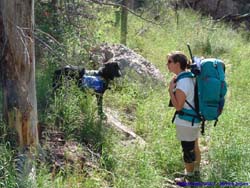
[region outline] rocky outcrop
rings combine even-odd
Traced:
[[[163,83],[165,82],[165,78],[164,77],[159,70],[153,64],[143,57],[127,47],[123,45],[119,44],[109,44],[105,43],[95,48],[91,51],[90,57],[93,62],[98,63],[116,62],[118,63],[123,75],[129,72],[129,70],[134,70],[140,77],[151,78],[155,80],[159,81]]]

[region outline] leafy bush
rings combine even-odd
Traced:
[[[67,81],[62,87],[62,88],[56,91],[53,101],[50,106],[50,111],[47,117],[49,122],[54,122],[56,126],[60,128],[69,138],[77,138],[81,141],[87,138],[91,139],[93,144],[96,138],[94,135],[95,133],[97,137],[100,130],[95,130],[100,126],[98,122],[97,108],[95,95],[91,95],[91,93],[81,91],[75,84],[73,81]]]
[[[1,143],[0,146],[0,187],[17,187],[17,183],[15,173],[15,168],[14,170],[12,163],[13,165],[13,154],[14,156],[13,150],[11,150],[10,146],[8,143],[4,144]]]

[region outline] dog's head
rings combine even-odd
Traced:
[[[101,77],[102,76],[104,79],[108,80],[112,80],[116,77],[120,77],[121,75],[120,67],[119,66],[117,62],[112,62],[108,63],[105,63],[104,66],[99,69],[99,73]]]

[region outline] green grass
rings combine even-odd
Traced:
[[[207,136],[211,140],[207,143],[206,137],[201,138],[202,142],[208,144],[209,149],[207,154],[203,154],[205,159],[209,160],[209,164],[204,167],[202,174],[203,180],[209,182],[249,182],[250,179],[248,171],[249,165],[249,144],[248,140],[249,136],[249,118],[247,112],[249,108],[249,89],[248,72],[250,65],[248,65],[249,50],[249,44],[245,42],[237,32],[229,27],[221,23],[215,24],[210,20],[188,11],[180,12],[179,23],[182,27],[177,26],[175,21],[171,20],[168,25],[160,27],[146,23],[141,23],[138,19],[133,16],[129,17],[131,23],[128,38],[128,45],[133,48],[151,61],[160,69],[162,73],[166,73],[166,79],[170,77],[167,72],[165,65],[165,58],[167,53],[173,50],[181,50],[187,53],[186,43],[189,42],[195,55],[201,55],[207,57],[217,57],[223,59],[227,67],[227,77],[228,87],[227,102],[223,113],[217,127],[213,128],[211,122],[211,128],[207,128]],[[164,177],[172,178],[172,172],[183,170],[183,165],[181,161],[181,150],[178,142],[175,138],[175,131],[170,122],[172,116],[173,110],[167,107],[168,100],[167,89],[163,87],[150,89],[146,90],[148,94],[145,98],[135,97],[130,98],[132,92],[126,92],[126,97],[123,91],[117,94],[116,101],[121,109],[126,109],[129,105],[136,106],[135,114],[137,118],[132,122],[128,123],[136,133],[146,140],[149,146],[145,148],[142,155],[140,150],[131,148],[126,153],[126,157],[122,160],[120,168],[123,172],[115,172],[123,181],[125,177],[119,174],[126,174],[126,180],[131,183],[131,187],[142,187],[150,181],[148,186],[157,187],[161,187],[163,182]],[[143,27],[148,28],[142,37],[135,35],[138,30]],[[131,86],[133,91],[138,91],[139,84],[136,88],[132,83]],[[155,177],[155,179],[147,178],[148,173]],[[119,157],[120,159],[121,147],[118,148]],[[141,162],[148,165],[141,168]],[[123,185],[118,184],[117,187],[123,187]],[[133,167],[135,162],[138,167]],[[140,180],[137,179],[141,172]],[[123,103],[125,97],[127,103]],[[134,170],[139,172],[135,175]],[[130,171],[126,171],[129,167]]]
[[[0,187],[16,187],[17,185],[16,181],[15,172],[13,165],[12,165],[14,161],[13,156],[14,156],[14,152],[11,148],[8,142],[4,144],[1,143],[0,146]]]
[[[98,119],[95,106],[95,99],[91,94],[84,96],[74,86],[68,90],[63,90],[46,106],[44,93],[49,92],[49,85],[52,68],[39,66],[37,72],[37,80],[38,106],[42,108],[42,119],[53,125],[59,115],[64,121],[59,127],[67,134],[67,138],[77,140],[81,142],[89,142],[102,150],[102,155],[99,160],[100,166],[96,169],[91,169],[88,174],[80,169],[73,172],[59,173],[53,178],[47,166],[39,168],[37,179],[38,187],[78,187],[93,188],[106,187],[127,188],[164,187],[165,178],[173,178],[174,172],[183,170],[182,154],[180,144],[175,137],[175,128],[170,121],[175,110],[168,107],[169,98],[166,86],[155,84],[149,80],[143,82],[138,78],[129,76],[114,82],[112,88],[105,93],[104,105],[118,111],[122,122],[128,126],[146,142],[145,147],[135,143],[126,142],[125,137],[108,128],[102,128]],[[250,144],[249,140],[250,132],[250,121],[248,111],[250,107],[249,61],[250,51],[250,44],[241,37],[246,34],[240,33],[221,23],[215,23],[210,19],[188,10],[179,10],[179,21],[177,26],[175,15],[172,10],[168,10],[167,23],[160,26],[145,22],[133,15],[129,14],[128,46],[152,62],[166,77],[168,81],[171,76],[166,69],[165,63],[167,53],[174,50],[181,50],[188,54],[186,43],[190,42],[194,55],[209,57],[218,57],[224,60],[226,67],[228,90],[224,112],[221,116],[216,128],[210,123],[206,129],[206,136],[201,138],[201,143],[208,146],[208,152],[202,154],[202,158],[209,163],[202,168],[202,181],[207,182],[250,182]],[[114,9],[98,12],[99,19],[87,23],[92,37],[93,43],[106,42],[119,44],[120,30],[112,24],[114,20]],[[69,46],[68,59],[74,60],[73,51],[77,52],[79,59],[81,45],[75,33],[67,33],[65,44]],[[9,151],[5,150],[1,156],[9,156]],[[59,60],[54,59],[48,62],[53,65]],[[138,36],[138,31],[145,29],[144,33]],[[47,69],[45,76],[41,73]],[[13,181],[10,177],[9,181]]]

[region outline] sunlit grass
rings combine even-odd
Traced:
[[[121,121],[125,124],[146,142],[144,146],[131,142],[127,138],[107,129],[101,129],[96,112],[96,104],[95,97],[89,94],[84,96],[75,86],[67,90],[63,89],[51,102],[49,106],[46,106],[45,95],[50,82],[51,70],[43,76],[42,65],[37,72],[38,91],[38,104],[47,110],[42,114],[43,120],[53,124],[58,116],[62,116],[64,121],[61,129],[67,134],[67,138],[75,139],[80,142],[90,140],[92,144],[101,145],[102,154],[99,168],[93,169],[88,173],[80,171],[60,173],[54,176],[47,167],[40,167],[37,176],[37,185],[42,188],[49,187],[71,187],[75,188],[82,187],[88,188],[111,187],[128,188],[163,187],[165,177],[172,179],[174,172],[183,170],[182,154],[180,144],[175,137],[175,128],[171,121],[174,109],[168,107],[169,98],[166,86],[153,84],[150,80],[142,82],[138,79],[124,78],[115,82],[111,89],[105,93],[104,106],[117,110]],[[154,64],[166,76],[166,80],[171,79],[165,65],[166,54],[174,50],[182,50],[188,55],[186,44],[190,42],[194,55],[222,58],[226,64],[228,91],[224,112],[221,116],[216,128],[211,122],[206,129],[206,136],[201,138],[201,144],[208,146],[208,151],[201,156],[208,164],[202,166],[202,180],[206,182],[250,182],[250,144],[249,140],[250,134],[250,121],[248,113],[250,106],[249,58],[250,54],[250,44],[242,39],[239,33],[222,23],[215,23],[209,18],[204,17],[191,11],[179,11],[178,25],[173,11],[169,10],[168,22],[160,26],[145,22],[131,14],[129,16],[128,46]],[[93,41],[100,42],[119,43],[120,31],[119,27],[114,26],[114,8],[104,13],[100,12],[96,20],[88,25],[94,37]],[[0,179],[1,186],[7,183],[14,184],[14,176],[12,172],[12,168],[7,162],[11,161],[11,152],[1,145],[1,159],[0,168],[5,167],[4,171],[8,176],[5,182]],[[80,45],[79,40],[75,41],[75,36],[69,32],[66,36],[70,38],[65,42],[69,46],[69,56],[75,50],[79,53]],[[77,47],[73,49],[75,43]]]

